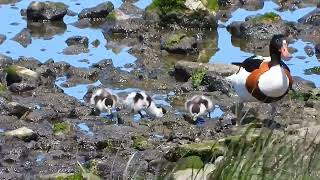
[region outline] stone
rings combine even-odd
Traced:
[[[0,34],[0,45],[6,40],[6,36],[2,34]]]
[[[77,45],[84,45],[82,46],[88,47],[89,41],[88,37],[82,36],[73,36],[69,38],[65,41],[68,46]]]
[[[86,8],[81,11],[78,16],[79,19],[90,18],[88,19],[102,18],[106,18],[108,14],[112,12],[114,8],[113,4],[110,2],[109,1],[102,3],[97,5],[97,6],[90,8]]]
[[[34,139],[35,134],[33,130],[26,127],[20,127],[22,128],[18,128],[18,129],[6,132],[5,135],[11,137],[15,137],[19,138],[23,140],[27,140]]]
[[[164,35],[161,39],[161,49],[165,50],[171,53],[184,54],[191,54],[196,53],[198,52],[197,45],[197,41],[195,37],[189,36],[183,33],[179,33],[177,34],[172,34],[165,36]]]
[[[27,79],[36,80],[40,78],[40,75],[36,72],[27,68],[21,66],[15,65],[11,65],[5,69],[5,71],[7,74],[7,78],[6,78],[8,85],[11,85],[13,83],[17,83],[21,82],[22,79]]]
[[[12,38],[12,40],[17,42],[24,47],[26,47],[31,44],[32,41],[31,36],[30,30],[26,28],[24,28],[24,29]]]
[[[42,2],[38,2],[32,1],[34,2],[31,2],[27,9],[26,14],[27,12],[27,18],[28,20],[37,21],[47,20],[54,21],[62,21],[64,16],[67,14],[67,7],[64,3],[58,2],[48,2],[50,1]]]

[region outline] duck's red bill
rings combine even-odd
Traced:
[[[283,47],[280,49],[281,55],[283,58],[283,59],[288,61],[289,60],[293,57],[292,56],[289,52],[287,47],[283,46],[285,47]]]

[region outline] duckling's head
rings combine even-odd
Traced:
[[[112,110],[115,105],[116,102],[115,101],[113,97],[111,96],[104,99],[104,101],[105,107],[108,114],[112,114]]]
[[[191,112],[190,112],[192,115],[192,117],[195,122],[198,117],[200,112],[201,104],[194,103],[193,105],[192,103]]]

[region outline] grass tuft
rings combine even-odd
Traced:
[[[207,69],[203,68],[200,68],[198,69],[192,73],[191,80],[192,78],[192,84],[193,88],[198,88],[201,84],[204,78],[207,73]]]
[[[65,122],[60,122],[62,123],[55,123],[53,127],[53,131],[55,134],[60,133],[66,133],[70,131],[71,129],[71,127],[69,123]]]
[[[185,3],[185,0],[153,0],[152,4],[150,5],[148,9],[151,10],[159,9],[162,14],[166,14],[175,11],[182,11],[187,10],[187,9],[184,3]]]
[[[276,22],[282,19],[281,18],[278,14],[277,14],[273,12],[268,12],[270,13],[266,13],[262,15],[257,15],[259,16],[254,17],[251,19],[249,20],[255,24],[260,23],[271,23]]]

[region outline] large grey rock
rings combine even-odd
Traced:
[[[186,81],[191,77],[192,73],[198,69],[207,69],[207,73],[210,74],[219,76],[224,77],[229,76],[233,74],[238,71],[239,68],[236,66],[232,65],[218,64],[200,63],[185,61],[178,61],[175,65],[174,70],[174,74],[177,80],[178,79],[179,79],[183,81]]]
[[[102,18],[106,18],[108,14],[112,12],[114,8],[113,4],[111,2],[107,1],[107,2],[102,3],[94,7],[90,8],[83,9],[78,15],[79,19],[90,18],[88,19]]]
[[[28,20],[37,21],[45,20],[56,21],[62,21],[64,16],[67,14],[67,7],[64,3],[56,2],[48,2],[50,1],[44,2],[38,2],[32,1],[34,2],[31,2],[27,9],[27,18]]]

